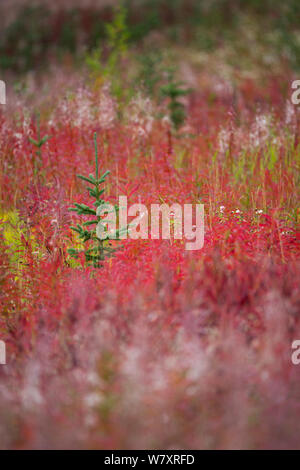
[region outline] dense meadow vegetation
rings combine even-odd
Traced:
[[[0,338],[7,346],[7,364],[0,367],[0,449],[232,449],[299,448],[300,367],[291,363],[292,342],[300,337],[299,203],[300,163],[300,108],[291,103],[291,82],[298,78],[300,45],[296,19],[300,2],[219,1],[125,2],[122,8],[112,9],[111,2],[93,2],[64,2],[55,9],[53,1],[5,12],[0,21],[7,20],[0,37],[0,78],[7,83],[7,104],[0,107]],[[91,204],[86,182],[76,176],[95,173],[95,134],[98,152],[99,175],[111,171],[105,182],[105,199],[115,205],[120,195],[127,195],[129,203],[205,204],[205,241],[202,250],[186,251],[184,240],[132,240],[112,241],[113,254],[97,266],[81,254],[71,257],[69,249],[83,250],[83,239],[72,228],[83,218],[68,209],[76,204]]]

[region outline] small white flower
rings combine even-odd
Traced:
[[[220,208],[219,208],[221,213],[223,213],[225,208],[225,206],[220,206]]]
[[[103,398],[102,397],[100,391],[99,393],[95,392],[90,392],[92,393],[88,393],[84,398],[84,404],[88,407],[93,407],[99,405],[102,401]]]

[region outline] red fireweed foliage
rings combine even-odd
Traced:
[[[300,337],[299,202],[299,147],[293,145],[298,124],[287,124],[283,108],[285,102],[276,79],[265,89],[258,89],[248,79],[241,82],[235,110],[226,87],[214,91],[214,102],[202,91],[191,95],[187,104],[187,131],[171,135],[168,120],[154,118],[142,133],[124,119],[107,118],[110,126],[105,126],[91,106],[100,100],[98,90],[78,93],[75,104],[66,102],[64,113],[55,102],[49,111],[41,114],[40,133],[51,137],[41,148],[38,173],[36,169],[36,152],[28,137],[37,138],[36,118],[29,112],[17,117],[10,112],[1,116],[0,183],[1,216],[0,249],[0,332],[7,345],[8,364],[0,369],[0,448],[40,448],[192,448],[298,448],[299,387],[300,369],[291,363],[291,342]],[[76,217],[66,211],[74,201],[88,203],[88,196],[76,173],[93,173],[94,157],[92,139],[94,131],[99,135],[100,171],[112,170],[106,193],[111,203],[118,203],[118,195],[126,195],[129,203],[203,203],[205,208],[205,240],[203,249],[192,252],[185,251],[184,240],[126,240],[116,243],[117,252],[101,269],[86,267],[83,259],[73,265],[66,251],[76,240],[68,228]],[[18,235],[16,243],[7,238],[7,226]],[[12,213],[16,216],[13,223],[7,216]],[[260,102],[259,113],[252,104]]]

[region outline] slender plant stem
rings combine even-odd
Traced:
[[[97,134],[95,131],[94,135],[95,151],[95,155],[96,171],[96,180],[98,180],[98,155],[97,138]]]

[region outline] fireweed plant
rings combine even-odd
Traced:
[[[102,263],[106,257],[110,257],[115,250],[110,244],[109,240],[120,240],[120,234],[127,231],[128,227],[118,229],[118,230],[108,232],[107,230],[107,226],[101,223],[102,217],[97,215],[100,207],[102,210],[102,215],[107,212],[103,211],[107,202],[101,198],[105,190],[99,188],[104,184],[107,177],[110,173],[108,169],[99,179],[98,151],[97,144],[97,136],[95,132],[94,136],[95,154],[95,178],[91,173],[89,176],[77,175],[77,177],[91,185],[86,188],[88,190],[89,196],[96,200],[92,203],[93,207],[84,204],[74,203],[75,207],[67,209],[72,212],[76,212],[80,216],[92,216],[95,218],[69,227],[78,234],[80,241],[89,247],[82,250],[69,247],[68,252],[73,258],[78,259],[83,254],[87,265],[97,268],[102,267]],[[103,232],[107,233],[106,238],[101,239],[97,237],[96,229],[89,227],[98,226],[102,224]],[[114,205],[115,210],[118,211],[119,207]]]
[[[36,153],[32,157],[34,172],[35,177],[36,177],[41,169],[42,163],[42,148],[45,143],[50,139],[50,136],[46,135],[42,137],[41,135],[40,124],[40,116],[38,113],[36,116],[37,138],[35,139],[31,137],[28,137],[29,142],[34,145],[36,149]]]

